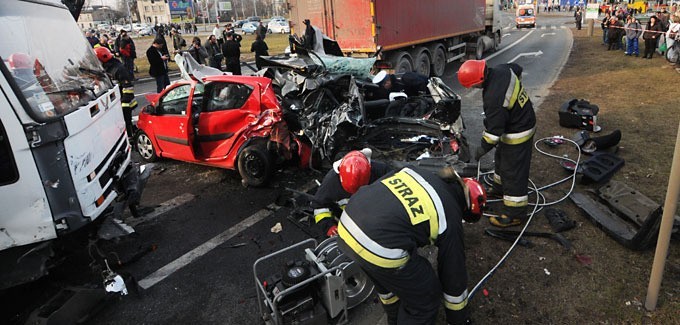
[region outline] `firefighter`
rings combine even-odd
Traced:
[[[499,227],[507,227],[520,225],[526,220],[528,204],[528,180],[531,161],[533,137],[536,123],[535,114],[531,101],[521,82],[522,68],[516,64],[502,64],[492,68],[487,68],[485,60],[470,60],[463,63],[458,72],[458,79],[463,87],[483,88],[483,108],[485,115],[485,126],[480,147],[476,149],[475,157],[477,161],[495,146],[495,168],[492,186],[488,194],[502,195],[503,203],[503,212],[498,216],[493,216],[489,220],[492,225]]]
[[[387,314],[388,324],[434,324],[443,297],[447,322],[451,324],[469,324],[467,304],[468,297],[462,221],[475,222],[481,217],[486,201],[486,195],[482,186],[474,179],[462,179],[450,168],[447,177],[414,167],[406,167],[400,170],[389,173],[377,181],[361,188],[351,197],[342,215],[338,226],[339,248],[356,262],[374,283],[384,310]],[[426,258],[417,254],[417,248],[432,244],[438,247],[438,276]]]
[[[121,62],[114,58],[112,52],[105,47],[97,47],[94,50],[98,59],[100,60],[107,73],[119,84],[121,99],[121,103],[128,137],[132,137],[134,135],[135,127],[132,122],[132,112],[138,105],[134,95],[133,80],[134,80],[126,68]]]
[[[326,174],[319,188],[316,192],[310,206],[314,209],[314,218],[317,225],[328,238],[337,235],[337,223],[336,218],[344,208],[350,196],[357,191],[359,187],[373,182],[389,172],[390,168],[387,164],[377,161],[371,161],[372,150],[366,148],[359,151],[352,151],[333,164],[333,169]]]

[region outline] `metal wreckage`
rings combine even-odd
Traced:
[[[286,55],[261,57],[264,68],[257,74],[271,78],[282,108],[284,118],[290,130],[299,136],[306,137],[320,158],[333,161],[349,150],[367,147],[372,149],[377,158],[399,165],[407,162],[433,168],[451,165],[460,173],[473,170],[467,163],[470,158],[468,143],[462,133],[465,127],[461,115],[461,98],[438,77],[428,78],[427,91],[422,91],[416,96],[404,96],[392,100],[386,99],[368,100],[366,95],[380,86],[371,82],[371,72],[377,58],[355,58],[316,53],[297,46],[295,56]]]

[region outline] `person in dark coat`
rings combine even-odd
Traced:
[[[268,47],[261,36],[258,33],[256,36],[256,40],[252,43],[251,48],[251,52],[255,52],[256,66],[259,71],[262,67],[262,61],[260,57],[263,56],[268,56]]]
[[[134,61],[136,58],[136,48],[134,42],[129,35],[125,30],[121,30],[119,46],[118,51],[122,60],[130,75],[134,75]]]
[[[315,31],[311,24],[310,19],[306,19],[302,22],[306,25],[303,43],[303,47],[309,50],[313,50],[316,40]]]
[[[93,47],[98,43],[99,43],[99,39],[94,35],[94,30],[90,30],[85,32],[85,36],[89,44]]]
[[[149,75],[155,78],[157,87],[157,93],[159,93],[170,84],[168,72],[168,66],[169,54],[162,52],[163,42],[160,38],[156,38],[146,52],[146,55],[150,65]]]
[[[262,40],[264,40],[267,34],[268,28],[264,26],[262,22],[259,22],[259,27],[258,25],[257,33],[256,34],[261,37]]]
[[[619,45],[622,37],[623,25],[619,21],[617,17],[611,17],[610,21],[608,33],[608,50],[618,50],[620,49]]]
[[[240,46],[234,39],[233,34],[229,33],[225,42],[222,46],[222,52],[226,60],[226,70],[234,75],[241,75],[240,58]]]
[[[646,28],[643,34],[643,38],[645,42],[645,47],[644,54],[643,58],[652,59],[654,52],[656,48],[658,39],[661,34],[662,28],[661,24],[656,16],[652,16],[646,26]]]
[[[206,46],[206,50],[208,54],[209,60],[209,65],[214,68],[222,70],[222,61],[224,57],[217,39],[215,35],[210,35],[207,42]]]
[[[209,57],[209,56],[206,49],[202,45],[201,47],[201,42],[199,37],[193,37],[192,43],[188,51],[193,58],[201,65],[205,65],[206,61],[204,60]]]
[[[577,29],[577,30],[581,30],[582,20],[583,17],[580,8],[577,7],[577,8],[574,14],[575,21]]]

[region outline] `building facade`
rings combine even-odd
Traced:
[[[168,4],[163,1],[154,0],[153,4],[151,0],[137,0],[137,8],[140,15],[141,23],[145,23],[152,26],[156,24],[166,24],[170,23],[170,12]]]
[[[82,10],[77,22],[78,26],[82,29],[95,29],[100,24],[113,24],[121,14],[120,12],[116,11],[111,8],[107,6],[94,6],[88,7]]]

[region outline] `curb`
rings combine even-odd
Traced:
[[[254,72],[256,72],[257,71],[255,67],[255,61],[250,61],[246,62],[241,62],[241,67],[243,68],[244,66]],[[152,77],[145,77],[141,78],[135,79],[135,82],[145,82],[154,81],[156,80]],[[176,77],[182,74],[178,71],[168,72],[169,77]]]

